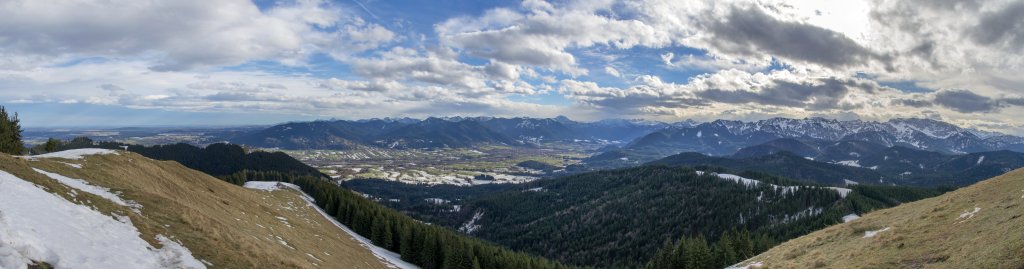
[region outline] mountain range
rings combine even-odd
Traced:
[[[431,117],[423,120],[407,119],[377,119],[350,121],[344,120],[287,123],[229,138],[232,142],[257,147],[291,149],[350,149],[362,146],[389,148],[454,148],[488,144],[515,146],[527,146],[539,143],[558,141],[578,141],[598,143],[621,143],[671,125],[665,123],[634,120],[608,120],[588,123],[572,121],[564,117],[543,119],[533,118],[454,117],[446,118]],[[689,123],[680,123],[688,127]]]
[[[730,155],[743,148],[781,138],[789,138],[819,141],[860,141],[869,142],[887,147],[898,146],[944,153],[970,153],[1005,149],[1010,150],[1024,150],[1024,138],[1015,136],[978,131],[931,119],[893,119],[883,122],[853,120],[847,121],[819,118],[793,119],[783,118],[773,118],[751,122],[719,120],[688,127],[667,128],[647,135],[632,142],[623,148],[635,150],[649,150],[655,152],[698,152],[715,155]]]
[[[577,122],[561,116],[553,118],[435,117],[419,120],[406,118],[394,119],[390,118],[350,121],[342,120],[286,123],[232,137],[232,142],[259,147],[294,149],[348,149],[359,146],[396,148],[467,147],[482,144],[496,144],[518,146],[560,141],[592,141],[621,146],[620,150],[625,150],[649,160],[683,152],[698,152],[711,155],[732,155],[744,148],[783,138],[820,142],[859,141],[889,147],[897,146],[949,154],[956,154],[1003,150],[1024,151],[1024,138],[1016,136],[965,128],[937,120],[925,119],[893,119],[883,122],[855,120],[844,121],[820,118],[791,119],[787,118],[775,118],[750,122],[723,120],[701,123],[690,121],[671,123],[637,120],[605,120],[594,122]]]

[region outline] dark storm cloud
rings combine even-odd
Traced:
[[[895,101],[899,104],[906,106],[920,108],[926,107],[930,107],[933,105],[932,102],[926,100],[910,99],[902,99]]]
[[[1020,106],[1024,106],[1024,98],[1006,98],[1001,100],[1000,99],[1000,103],[1005,105]]]
[[[784,81],[776,81],[774,85],[757,91],[711,89],[698,93],[699,97],[719,102],[736,104],[747,103],[756,103],[770,105],[796,107],[804,107],[811,109],[850,108],[840,106],[839,101],[850,92],[851,87],[860,88],[867,92],[876,91],[875,87],[853,81],[842,80],[834,78],[828,78],[815,83],[796,83]]]
[[[967,90],[947,90],[936,93],[934,99],[934,103],[953,110],[964,113],[985,112],[989,112],[997,110],[1000,107],[999,102],[991,98],[979,95]]]
[[[861,46],[849,38],[839,33],[819,27],[802,23],[781,21],[772,17],[759,8],[742,8],[734,7],[725,20],[718,20],[710,24],[708,29],[716,35],[712,41],[719,49],[729,52],[750,55],[757,55],[758,50],[786,58],[816,63],[830,67],[861,66],[872,60],[883,60],[889,57],[877,54]]]
[[[932,103],[963,113],[996,112],[1003,108],[1014,106],[1024,106],[1024,98],[1020,97],[1007,97],[995,98],[979,95],[967,90],[958,90],[946,90],[935,93],[934,98],[932,102],[924,101],[909,101],[913,102]],[[909,103],[905,100],[903,104],[910,106],[915,106]]]
[[[1024,1],[1019,1],[995,12],[984,13],[979,22],[970,32],[973,39],[976,43],[984,45],[1004,45],[1012,49],[1020,49],[1024,48]]]

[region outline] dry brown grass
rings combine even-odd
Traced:
[[[227,183],[174,162],[152,160],[136,154],[121,151],[119,155],[94,155],[82,160],[49,159],[25,160],[0,154],[0,169],[32,182],[70,201],[91,206],[108,215],[116,214],[129,216],[144,238],[154,246],[160,246],[154,238],[158,233],[179,241],[192,252],[195,257],[212,263],[214,268],[387,268],[378,259],[356,241],[307,205],[295,190],[264,191],[247,189]],[[89,182],[121,193],[122,198],[142,204],[141,215],[99,197],[82,192],[72,195],[69,188],[46,176],[32,171],[32,167]],[[63,163],[84,164],[82,169],[75,168]],[[288,219],[286,223],[275,217]]]
[[[836,225],[784,243],[746,262],[762,261],[766,268],[1024,268],[1024,217],[1024,168],[940,196],[870,213],[852,222]],[[976,207],[982,208],[972,218],[960,219],[961,213],[971,211]],[[889,226],[889,231],[881,232],[870,238],[864,238],[864,232],[878,230]]]

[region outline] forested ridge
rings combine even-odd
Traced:
[[[519,186],[498,188],[491,186],[459,187],[422,186],[371,180],[360,180],[345,183],[350,187],[422,220],[456,229],[464,227],[475,217],[473,235],[511,248],[559,260],[570,264],[600,267],[642,267],[650,260],[669,254],[654,254],[667,245],[675,252],[677,242],[683,242],[682,249],[702,241],[710,252],[720,251],[721,258],[702,263],[715,266],[735,262],[785,240],[796,237],[841,221],[842,216],[852,213],[861,213],[939,194],[939,190],[908,187],[857,186],[843,199],[836,191],[758,172],[735,173],[743,176],[778,185],[802,186],[800,190],[790,192],[770,186],[746,186],[718,178],[711,174],[698,175],[694,169],[682,167],[643,166],[634,168],[593,172],[535,182]],[[724,237],[726,246],[731,241],[751,242],[746,247],[728,252],[720,244]],[[704,166],[701,171],[729,173],[726,169]],[[451,200],[450,204],[437,204],[428,198]]]

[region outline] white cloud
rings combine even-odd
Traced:
[[[659,47],[670,45],[671,39],[666,32],[638,20],[622,20],[596,13],[600,11],[607,12],[617,5],[609,1],[573,2],[563,6],[556,7],[544,1],[524,1],[520,11],[501,8],[491,10],[478,18],[463,17],[451,19],[437,25],[435,29],[445,45],[461,49],[471,55],[513,64],[526,65],[554,70],[576,75],[587,74],[586,70],[579,67],[575,56],[566,50],[574,48],[583,48],[600,45],[623,49],[641,45]]]
[[[152,69],[163,71],[185,70],[199,67],[233,65],[255,60],[269,60],[289,64],[301,64],[311,53],[324,52],[340,57],[349,53],[371,49],[394,38],[394,34],[378,25],[368,24],[335,6],[317,0],[300,0],[294,3],[283,3],[262,11],[249,0],[202,1],[198,0],[166,1],[129,1],[14,0],[0,3],[0,54],[7,58],[41,58],[56,61],[73,59],[78,57],[139,58],[150,60]]]
[[[620,72],[618,70],[611,66],[605,66],[604,71],[605,73],[614,77],[620,77],[622,76]]]
[[[580,0],[558,1],[528,0],[511,7],[496,7],[479,14],[440,19],[429,33],[396,33],[387,28],[396,24],[367,22],[337,4],[316,0],[284,1],[262,9],[247,0],[199,1],[127,1],[15,0],[0,2],[0,100],[23,102],[76,102],[195,111],[278,111],[303,115],[376,117],[382,109],[397,115],[505,114],[542,116],[557,113],[593,118],[625,116],[672,120],[689,117],[750,119],[765,116],[854,115],[868,119],[929,115],[960,123],[1011,129],[1024,123],[1012,115],[1022,113],[1024,37],[1017,22],[1024,18],[1024,5],[1019,1],[873,1],[766,1]],[[575,105],[538,105],[526,102],[556,91]],[[345,70],[332,74],[308,59],[317,54],[327,55]],[[914,94],[879,85],[904,80],[927,90]],[[609,79],[627,86],[608,87],[595,82]],[[240,64],[253,71],[227,71]],[[296,70],[317,70],[314,75]]]

